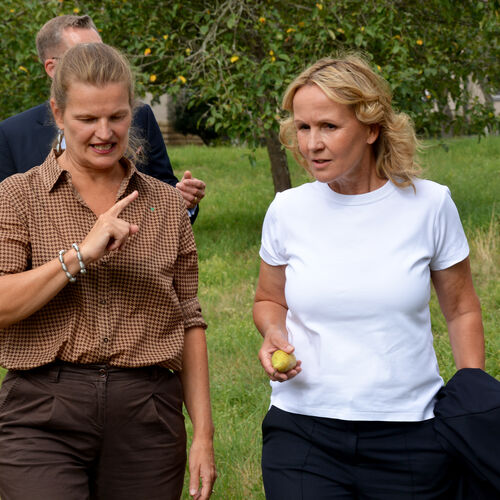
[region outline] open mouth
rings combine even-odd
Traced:
[[[107,153],[111,151],[117,143],[107,143],[105,144],[91,144],[91,147],[95,150],[100,153]]]
[[[330,160],[326,159],[314,159],[313,158],[312,163],[317,166],[321,166],[330,162]]]

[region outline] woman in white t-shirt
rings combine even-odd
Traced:
[[[454,464],[436,440],[433,426],[435,395],[443,385],[433,347],[429,308],[430,282],[434,284],[447,325],[457,368],[484,368],[484,342],[480,306],[472,284],[466,239],[448,187],[417,178],[419,171],[414,159],[417,140],[409,117],[392,109],[389,85],[360,57],[350,56],[340,59],[323,59],[312,65],[289,85],[282,105],[291,115],[281,123],[281,140],[316,181],[278,194],[266,213],[260,255],[262,259],[254,309],[254,322],[265,339],[258,356],[272,383],[271,407],[263,423],[263,476],[267,499],[427,499],[450,498],[455,489]],[[285,373],[276,372],[270,360],[277,348],[297,356],[297,366]]]

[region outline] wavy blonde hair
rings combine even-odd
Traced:
[[[357,54],[350,54],[337,59],[329,58],[321,59],[305,70],[287,87],[281,107],[290,114],[280,122],[280,139],[283,145],[292,152],[296,160],[310,173],[309,167],[299,150],[293,116],[293,102],[296,92],[305,85],[317,85],[332,101],[350,106],[353,110],[357,119],[364,125],[379,125],[379,136],[373,145],[376,161],[376,173],[381,178],[389,179],[399,187],[414,186],[413,179],[420,174],[421,170],[415,159],[418,143],[412,121],[406,113],[397,113],[391,106],[392,95],[388,82],[373,71],[364,58]]]

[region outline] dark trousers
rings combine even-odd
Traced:
[[[294,414],[271,407],[263,422],[263,442],[262,467],[265,492],[268,500],[389,500],[421,500],[440,499],[447,500],[454,497],[456,486],[454,474],[454,465],[437,441],[431,420],[420,422],[358,422],[306,416]]]
[[[85,500],[89,499],[110,500],[178,500],[181,495],[186,458],[186,437],[182,407],[182,387],[178,376],[171,371],[157,367],[130,369],[109,368],[104,365],[74,365],[61,363],[23,372],[8,372],[0,391],[0,496],[2,500]]]

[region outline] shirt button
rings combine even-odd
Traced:
[[[106,370],[105,369],[101,369],[99,370],[99,374],[101,377],[105,377],[106,374]]]
[[[106,336],[104,339],[103,337],[103,342],[107,343],[109,340]]]
[[[101,305],[105,305],[106,304],[106,300],[105,299],[101,299],[100,302]]]

